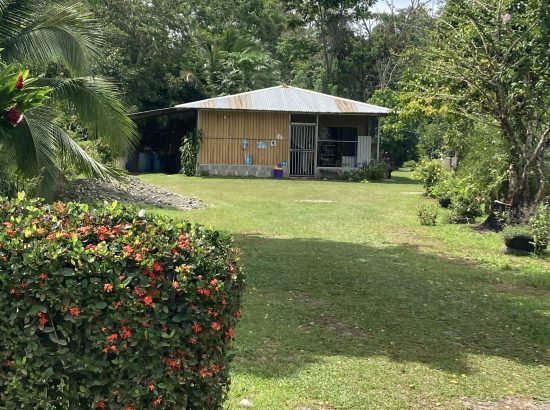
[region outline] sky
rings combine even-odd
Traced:
[[[389,11],[389,7],[387,6],[387,2],[384,0],[379,0],[376,4],[373,9],[374,11],[379,12]],[[410,0],[393,0],[394,6],[397,8],[401,8],[406,7],[410,4]],[[392,0],[387,0],[390,1]]]

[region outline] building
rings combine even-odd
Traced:
[[[195,116],[196,128],[203,130],[203,140],[198,159],[198,174],[270,177],[276,167],[282,167],[284,176],[299,177],[316,177],[333,176],[345,169],[358,167],[380,157],[380,145],[378,124],[380,116],[391,114],[387,108],[284,85],[239,94],[220,97],[178,105],[169,109],[133,114],[136,119],[154,115],[169,115],[181,113],[190,113]]]

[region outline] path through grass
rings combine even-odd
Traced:
[[[189,213],[158,211],[234,233],[239,246],[244,250],[248,284],[243,317],[237,332],[236,358],[232,370],[233,379],[228,408],[236,408],[243,397],[251,401],[254,409],[353,409],[462,408],[463,401],[497,400],[509,396],[550,399],[550,264],[548,259],[522,258],[500,255],[501,238],[494,234],[479,234],[464,226],[419,227],[415,208],[426,199],[419,194],[422,188],[398,172],[393,182],[361,184],[321,181],[190,178],[181,176],[147,175],[141,179],[205,201],[207,208]]]

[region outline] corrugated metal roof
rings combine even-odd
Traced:
[[[268,111],[298,113],[331,114],[363,114],[386,115],[391,113],[390,109],[383,107],[333,96],[321,93],[290,86],[282,85],[238,94],[214,98],[178,105],[175,107],[186,109],[207,109],[230,110]]]

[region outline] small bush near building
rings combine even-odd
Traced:
[[[182,171],[185,175],[190,176],[194,176],[196,173],[197,163],[198,159],[198,155],[203,138],[203,134],[202,130],[193,130],[184,136],[182,140],[182,144],[180,148],[181,156],[181,163]]]
[[[239,316],[243,281],[238,255],[229,238],[203,228],[130,211],[114,204],[94,208],[74,203],[47,205],[20,197],[15,201],[0,201],[0,302],[0,407],[52,409],[219,409],[228,391],[230,348]]]
[[[354,170],[344,171],[341,176],[341,179],[349,181],[358,182],[367,180],[372,181],[381,180],[388,177],[389,169],[388,164],[383,161],[372,161],[368,164]]]
[[[445,170],[440,160],[435,160],[424,161],[420,162],[413,172],[413,178],[422,182],[423,186],[426,191],[427,195],[432,195],[432,191],[435,186],[450,172]]]
[[[431,205],[427,205],[423,204],[418,208],[417,213],[418,218],[421,225],[430,226],[435,226],[437,223],[438,212],[437,207]]]

